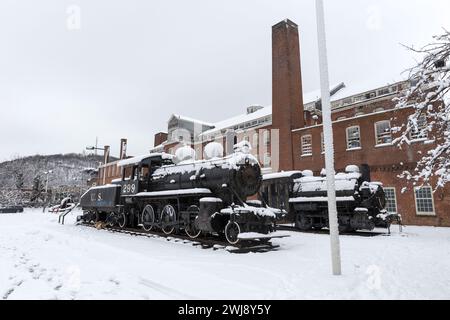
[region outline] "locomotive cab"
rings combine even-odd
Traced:
[[[122,196],[130,196],[141,192],[145,192],[149,191],[152,174],[156,170],[164,165],[169,165],[173,164],[172,159],[159,155],[149,155],[134,162],[130,160],[125,160],[118,164],[122,167],[122,180],[116,183],[122,186],[121,193]]]

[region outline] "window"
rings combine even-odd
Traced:
[[[361,148],[360,131],[360,130],[359,126],[355,126],[347,128],[346,132],[347,134],[347,148],[348,150],[357,149]]]
[[[389,88],[384,88],[379,90],[378,91],[378,95],[380,96],[389,94],[390,92]]]
[[[321,132],[321,152],[324,153],[325,153],[325,149],[324,136],[324,132]]]
[[[360,111],[356,113],[355,116],[356,117],[365,115],[365,113],[361,111]]]
[[[257,149],[259,144],[258,139],[259,141],[259,137],[258,133],[254,133],[253,136],[253,148],[256,150]]]
[[[374,111],[375,113],[384,111],[384,108],[380,107],[381,108],[376,108]]]
[[[353,99],[351,98],[347,98],[343,100],[343,105],[349,105],[353,103]]]
[[[342,116],[338,118],[337,121],[348,119],[344,116]]]
[[[376,145],[379,145],[392,144],[392,139],[390,122],[391,121],[387,120],[386,121],[382,121],[375,123],[376,141]]]
[[[427,139],[428,135],[427,130],[427,122],[426,117],[425,115],[421,115],[417,120],[417,129],[413,128],[412,129],[410,133],[410,139],[413,140],[418,140]]]
[[[267,130],[265,130],[263,135],[264,141],[265,146],[269,146],[270,144],[270,132]]]
[[[432,189],[431,187],[416,187],[415,190],[416,207],[416,211],[418,215],[435,215],[434,210],[433,196]]]
[[[301,144],[302,156],[311,156],[312,154],[312,136],[310,135],[306,135],[301,137]]]
[[[396,192],[395,188],[391,187],[386,187],[382,188],[384,189],[386,201],[386,209],[388,213],[397,213],[397,209]]]
[[[366,96],[364,95],[360,95],[362,96],[358,96],[354,97],[354,101],[355,103],[360,102],[366,100]]]
[[[369,92],[371,93],[367,93],[365,96],[366,99],[370,99],[376,97],[376,92]]]
[[[271,159],[270,154],[266,152],[264,155],[263,162],[265,168],[269,168],[271,165]]]

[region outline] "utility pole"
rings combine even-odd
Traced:
[[[334,157],[333,131],[332,126],[329,81],[327,52],[325,27],[324,8],[323,0],[316,0],[317,30],[318,40],[320,75],[321,87],[322,105],[325,152],[325,161],[327,185],[329,222],[330,236],[332,267],[333,275],[341,275],[341,265],[337,208],[336,201],[335,180]]]

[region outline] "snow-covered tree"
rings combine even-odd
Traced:
[[[401,109],[407,106],[414,106],[414,113],[409,116],[407,122],[401,126],[394,129],[394,132],[400,133],[399,137],[393,141],[396,145],[411,144],[410,138],[411,134],[421,137],[427,137],[427,143],[430,147],[427,153],[422,155],[414,172],[404,172],[402,176],[417,183],[430,183],[436,178],[435,189],[442,187],[450,181],[450,65],[449,61],[450,53],[450,33],[445,30],[444,34],[433,37],[433,42],[420,49],[409,47],[407,48],[419,56],[418,64],[408,70],[411,87],[404,92],[397,100],[397,108]]]

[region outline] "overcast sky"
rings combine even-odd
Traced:
[[[0,161],[19,155],[81,152],[86,145],[92,145],[98,135],[100,145],[111,145],[113,156],[118,154],[120,137],[129,138],[129,154],[144,154],[153,146],[153,137],[156,132],[167,130],[167,120],[173,112],[207,121],[213,122],[245,112],[245,108],[251,104],[271,105],[271,26],[288,17],[299,25],[300,33],[303,84],[305,92],[318,89],[319,82],[314,0],[161,0],[157,1],[145,0],[1,0],[0,5],[0,92],[1,136]],[[450,0],[325,0],[331,82],[381,85],[400,79],[400,72],[413,63],[412,56],[399,43],[423,45],[443,27],[450,28]]]

